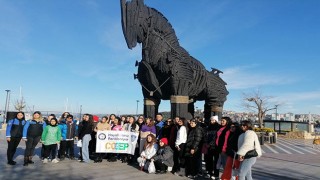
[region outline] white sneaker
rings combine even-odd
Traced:
[[[60,162],[56,159],[53,159],[52,162],[53,163],[57,163]]]
[[[44,158],[43,162],[44,164],[48,163],[48,159],[46,158]]]

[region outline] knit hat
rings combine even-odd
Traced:
[[[93,121],[95,122],[99,122],[99,116],[95,115],[93,117]]]
[[[210,120],[214,120],[218,122],[219,120],[218,116],[216,114],[214,117],[213,115],[210,119]]]
[[[166,145],[168,145],[168,141],[167,138],[163,138],[159,140],[164,143]]]

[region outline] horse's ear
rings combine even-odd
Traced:
[[[137,79],[138,79],[138,74],[133,74],[134,76],[134,80]]]

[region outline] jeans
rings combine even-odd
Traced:
[[[255,157],[251,157],[253,158],[245,159],[243,160],[240,165],[239,174],[239,180],[252,180],[252,176],[251,169],[252,167],[255,163],[257,158]]]
[[[89,153],[89,143],[91,140],[91,136],[90,134],[86,134],[82,139],[82,157],[83,161],[88,163],[90,162]]]

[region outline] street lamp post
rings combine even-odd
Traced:
[[[137,104],[136,111],[136,117],[138,114],[138,106],[139,100],[136,100]]]
[[[5,112],[4,112],[5,114],[4,118],[5,117],[3,121],[5,121],[2,123],[6,123],[7,116],[7,112],[9,108],[8,104],[10,103],[8,102],[10,90],[5,90],[7,92],[6,99],[5,108]]]

